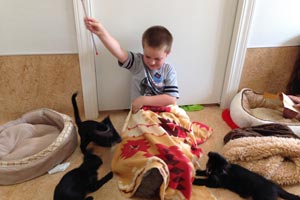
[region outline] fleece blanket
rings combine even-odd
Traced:
[[[272,136],[276,137],[293,138],[300,139],[300,137],[293,132],[287,125],[276,123],[269,123],[271,124],[266,124],[248,127],[242,128],[236,128],[232,130],[226,134],[223,140],[225,145],[228,141],[235,139],[243,137],[253,137]]]
[[[117,147],[112,162],[112,170],[117,176],[119,189],[125,196],[130,197],[134,196],[139,187],[143,185],[153,186],[157,184],[156,180],[160,180],[158,192],[160,199],[190,199],[192,192],[192,184],[195,174],[195,168],[199,168],[199,160],[202,155],[202,149],[198,146],[209,138],[212,133],[212,128],[200,122],[192,122],[184,110],[175,105],[171,105],[164,107],[143,107],[141,110],[134,114],[130,112],[123,127],[121,134],[123,140]],[[145,178],[150,174],[154,175],[157,171],[162,179],[152,178]],[[149,183],[142,183],[147,180]]]
[[[239,138],[229,140],[224,146],[223,151],[223,155],[229,162],[233,163],[238,164],[271,180],[278,184],[283,185],[287,185],[300,183],[300,140],[296,137],[286,137],[286,135],[279,136],[278,134],[275,136],[251,136],[241,137],[243,133],[239,133]]]

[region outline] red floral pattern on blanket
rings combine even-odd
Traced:
[[[158,151],[161,153],[157,156],[163,160],[167,165],[170,172],[170,181],[168,186],[171,188],[176,189],[181,191],[184,196],[188,199],[190,199],[191,193],[191,186],[193,185],[189,184],[193,181],[192,174],[192,168],[193,167],[188,164],[190,162],[188,158],[181,152],[178,146],[172,146],[168,147],[163,145],[164,144],[157,144]]]
[[[202,143],[212,134],[212,129],[208,126],[199,122],[191,122],[185,111],[175,105],[163,107],[145,107],[135,114],[129,113],[125,123],[121,134],[123,139],[116,149],[112,163],[112,169],[118,178],[118,186],[120,190],[125,196],[129,197],[133,196],[136,190],[141,183],[143,175],[153,168],[157,168],[163,178],[163,183],[160,187],[160,199],[167,199],[173,198],[185,200],[191,198],[192,183],[195,173],[195,167],[199,167],[199,160],[202,155],[202,150],[198,145]]]
[[[124,145],[122,151],[121,156],[123,159],[127,159],[133,156],[134,156],[134,154],[140,151],[147,152],[147,149],[150,147],[147,141],[143,139],[139,139],[141,140],[130,140],[125,144]]]

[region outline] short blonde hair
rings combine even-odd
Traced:
[[[146,45],[153,48],[161,48],[165,46],[166,46],[166,52],[170,52],[171,50],[173,40],[173,36],[172,35],[167,28],[157,25],[158,26],[153,26],[148,28],[143,34],[142,39],[142,44],[144,49],[145,44]]]

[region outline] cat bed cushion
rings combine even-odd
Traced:
[[[280,137],[279,135],[275,136],[269,135],[271,136],[252,137],[246,136],[229,140],[223,147],[222,153],[229,162],[237,164],[242,166],[254,172],[259,174],[272,181],[280,185],[285,185],[300,184],[300,165],[299,161],[300,149],[300,139],[293,137]]]
[[[8,122],[5,124],[0,126],[0,185],[9,185],[23,182],[34,178],[44,174],[51,169],[69,157],[75,149],[77,145],[77,136],[75,127],[70,117],[52,110],[43,108],[25,114],[18,119]]]
[[[295,119],[288,119],[283,117],[282,114],[283,109],[282,104],[278,99],[266,98],[264,94],[258,93],[248,88],[244,88],[238,93],[234,97],[231,102],[230,107],[230,116],[233,122],[241,128],[248,127],[270,123],[278,123],[286,125],[296,134],[300,137],[300,124],[299,120]]]

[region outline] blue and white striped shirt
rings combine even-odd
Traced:
[[[119,63],[120,66],[129,70],[132,74],[131,99],[132,100],[140,96],[146,96],[162,94],[167,94],[174,97],[179,98],[179,94],[177,82],[177,77],[175,68],[166,63],[158,70],[151,70],[144,64],[143,59],[143,55],[140,53],[135,53],[129,52],[129,58],[123,64]]]

